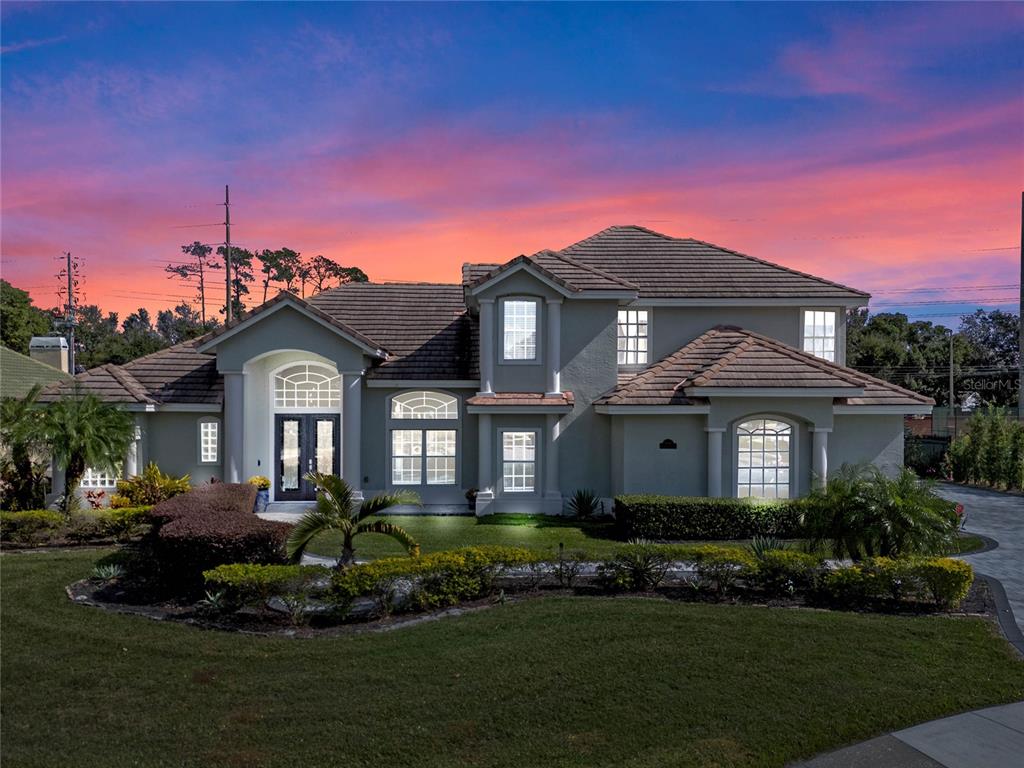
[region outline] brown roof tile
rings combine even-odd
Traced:
[[[521,255],[504,264],[499,265],[463,264],[463,280],[466,287],[473,288],[494,278],[520,264],[527,264],[538,270],[543,275],[568,291],[575,293],[594,290],[609,291],[636,291],[636,286],[627,281],[605,271],[578,261],[564,254],[549,250],[544,250],[530,256]]]
[[[505,406],[536,406],[540,405],[547,406],[573,406],[575,397],[571,391],[566,391],[559,395],[553,395],[544,393],[524,392],[502,392],[491,395],[476,395],[467,399],[467,405],[480,406],[494,405]]]

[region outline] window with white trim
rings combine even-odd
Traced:
[[[537,329],[538,301],[531,299],[507,299],[502,302],[503,312],[503,360],[537,360]]]
[[[90,468],[86,468],[80,483],[80,487],[85,488],[115,488],[117,480],[120,478],[120,472],[112,472]]]
[[[214,464],[218,462],[219,454],[219,421],[215,419],[204,419],[199,422],[199,463],[204,464]]]
[[[738,425],[736,430],[737,442],[737,497],[789,498],[791,485],[791,462],[792,428],[789,424],[768,418],[749,420]]]
[[[397,485],[421,485],[422,467],[422,430],[392,430],[391,434],[392,442],[392,484]]]
[[[340,376],[328,367],[314,363],[305,363],[291,366],[275,374],[274,379],[275,408],[315,409],[332,410],[340,407]]]
[[[649,319],[648,310],[618,310],[618,328],[617,351],[619,365],[645,365],[648,361]]]
[[[535,491],[536,483],[536,446],[537,434],[533,431],[507,431],[502,433],[502,465],[503,491],[509,493],[530,493]]]
[[[803,350],[818,357],[832,362],[836,361],[837,324],[836,319],[837,313],[832,310],[803,310]]]
[[[456,481],[457,432],[453,429],[435,430],[415,430],[397,429],[391,431],[392,451],[392,485],[454,485]]]
[[[393,396],[390,416],[394,419],[458,419],[458,402],[456,397],[444,393],[427,391],[416,391]]]

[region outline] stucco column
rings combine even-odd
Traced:
[[[244,374],[240,372],[225,372],[223,376],[224,386],[224,481],[231,483],[241,483],[244,439]]]
[[[561,499],[559,472],[559,447],[558,438],[560,431],[559,414],[546,414],[546,441],[544,491],[545,498],[556,500]]]
[[[812,485],[819,488],[826,484],[828,470],[828,435],[833,430],[825,428],[812,428]]]
[[[479,362],[481,382],[479,394],[491,396],[494,392],[494,362],[495,352],[494,348],[495,342],[495,301],[491,299],[480,299]]]
[[[134,436],[127,451],[124,469],[124,475],[127,479],[139,475],[139,442],[141,439],[141,429],[139,425],[134,425]]]
[[[704,429],[707,434],[707,497],[722,497],[722,468],[723,436],[726,429],[719,427],[708,427]]]
[[[478,415],[478,475],[477,479],[478,489],[476,504],[476,514],[480,515],[486,513],[494,498],[493,468],[494,456],[492,441],[492,419],[490,414],[483,413]]]
[[[562,302],[561,298],[548,298],[547,303],[547,361],[548,365],[547,380],[548,394],[561,394],[560,373],[561,353],[560,349],[561,327],[560,313]]]
[[[362,478],[361,465],[361,403],[362,373],[344,373],[343,378],[342,427],[342,476],[361,499],[361,489]]]

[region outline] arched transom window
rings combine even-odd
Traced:
[[[396,419],[458,419],[458,403],[455,397],[440,392],[422,391],[417,391],[397,395],[392,399],[391,418]]]
[[[745,421],[737,426],[737,497],[789,498],[791,477],[791,449],[792,427],[787,423],[768,418]]]
[[[337,409],[340,404],[340,376],[325,366],[314,363],[304,363],[291,366],[278,372],[274,377],[275,403],[276,408],[300,408]]]

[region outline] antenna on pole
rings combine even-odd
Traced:
[[[232,277],[231,268],[232,264],[231,257],[230,218],[229,186],[225,184],[225,261],[226,291],[225,324],[231,322],[232,318]]]
[[[66,288],[58,289],[58,295],[63,295],[66,289],[67,299],[64,307],[65,313],[64,319],[58,322],[57,326],[65,329],[68,342],[68,363],[69,371],[73,376],[76,372],[75,353],[75,329],[77,325],[75,292],[79,284],[79,262],[73,259],[70,250],[64,254],[65,266],[57,275],[58,279],[66,279]]]

